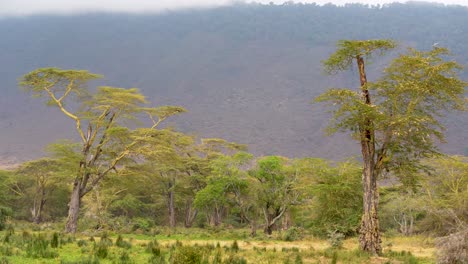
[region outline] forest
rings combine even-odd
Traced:
[[[325,86],[308,98],[309,114],[313,111],[312,106],[327,110],[325,126],[321,126],[322,140],[337,134],[343,136],[336,147],[344,140],[353,143],[352,155],[331,159],[318,155],[285,155],[271,151],[266,155],[250,151],[250,145],[221,137],[206,136],[178,126],[177,120],[191,112],[183,105],[175,105],[145,95],[146,90],[124,85],[114,86],[115,81],[88,69],[49,67],[35,67],[17,76],[17,86],[31,101],[45,104],[51,117],[59,116],[65,137],[58,137],[48,143],[41,156],[19,162],[0,172],[0,263],[356,263],[468,263],[468,157],[440,150],[448,133],[446,118],[467,110],[466,81],[458,46],[450,50],[439,44],[406,46],[400,39],[383,38],[338,39],[327,44],[327,57],[318,61],[325,79],[348,79]],[[282,8],[300,11],[303,4],[285,4]],[[377,8],[350,5],[345,8],[363,11]],[[252,4],[238,9],[278,8]],[[310,9],[333,10],[338,7],[310,5]],[[40,104],[33,103],[25,109],[41,108]],[[279,104],[266,98],[265,103]],[[250,129],[238,124],[240,130]],[[50,134],[55,135],[52,124]]]

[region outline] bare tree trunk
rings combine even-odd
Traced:
[[[67,220],[65,228],[65,232],[70,233],[76,233],[77,229],[78,220],[80,207],[81,203],[81,185],[79,180],[75,180],[69,204],[69,208]]]
[[[253,218],[250,222],[251,232],[251,236],[254,237],[258,234],[256,232],[257,230],[257,223],[255,218]]]
[[[194,221],[198,213],[198,210],[192,208],[192,202],[191,200],[187,200],[186,202],[185,211],[185,218],[184,225],[187,229],[188,228],[192,227]]]
[[[174,194],[173,186],[171,182],[169,186],[168,199],[168,205],[169,221],[169,225],[171,228],[175,228],[176,224],[175,213]]]
[[[379,226],[378,211],[378,202],[379,196],[377,186],[377,180],[378,176],[375,170],[375,150],[374,133],[372,120],[366,118],[360,126],[360,132],[361,150],[364,164],[362,177],[363,191],[363,208],[364,210],[359,231],[360,235],[360,248],[372,254],[381,254],[382,252]],[[357,62],[359,70],[361,87],[361,97],[365,104],[371,105],[371,100],[369,91],[366,87],[367,79],[365,71],[364,59],[358,55]]]
[[[282,229],[284,230],[288,230],[291,226],[292,225],[291,214],[289,210],[288,210],[284,213],[284,217],[282,219]]]

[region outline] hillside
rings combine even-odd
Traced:
[[[106,76],[102,83],[120,87],[138,87],[154,103],[181,105],[188,109],[189,113],[172,120],[172,124],[182,130],[204,137],[220,137],[249,145],[249,150],[258,155],[276,154],[293,157],[310,156],[339,159],[359,154],[357,146],[348,136],[325,137],[324,130],[329,117],[322,105],[311,105],[312,99],[328,87],[357,86],[359,81],[351,74],[328,76],[323,74],[320,62],[332,51],[337,40],[348,39],[393,38],[401,43],[400,51],[409,46],[428,50],[434,43],[451,49],[459,63],[468,65],[468,8],[453,6],[446,7],[426,4],[394,4],[381,8],[370,8],[360,5],[348,5],[344,7],[291,4],[281,6],[250,4],[240,4],[234,6],[203,10],[190,10],[154,15],[139,15],[100,13],[66,16],[36,16],[16,18],[0,18],[0,142],[0,159],[12,163],[41,156],[45,145],[73,134],[71,122],[18,89],[17,80],[20,76],[36,68],[50,66],[66,68],[86,69]],[[458,113],[447,116],[447,143],[441,147],[450,154],[463,154],[468,144],[468,113]],[[369,80],[375,79],[383,63],[377,62],[370,65]],[[391,54],[382,61],[387,61],[395,54]],[[468,79],[466,70],[462,75]]]

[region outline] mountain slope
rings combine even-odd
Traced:
[[[435,43],[450,48],[460,63],[468,65],[468,8],[410,4],[394,4],[377,10],[358,5],[342,7],[295,4],[279,6],[250,4],[233,6],[207,10],[185,11],[156,15],[92,14],[69,16],[40,16],[0,19],[0,91],[0,159],[23,160],[40,156],[45,145],[58,139],[74,137],[73,124],[53,109],[49,109],[17,88],[17,78],[35,68],[48,66],[83,69],[106,75],[102,83],[120,87],[139,87],[148,98],[157,104],[172,104],[185,106],[190,112],[171,121],[179,129],[205,137],[220,137],[249,145],[250,150],[257,155],[277,154],[294,157],[311,156],[339,159],[359,154],[357,146],[348,136],[325,137],[324,130],[329,117],[322,105],[311,105],[312,99],[329,87],[358,87],[356,72],[332,76],[324,75],[320,64],[333,50],[337,39],[393,38],[401,43],[401,51],[407,46],[428,49]],[[468,146],[468,114],[451,114],[446,120],[448,143],[442,146],[444,151],[461,155]],[[395,53],[370,64],[369,80],[375,79],[382,67]]]

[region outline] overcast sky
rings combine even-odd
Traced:
[[[231,4],[234,0],[0,0],[0,15],[25,15],[43,13],[73,13],[91,11],[108,11],[131,12],[158,12],[166,10],[172,10],[180,8],[195,7],[205,7]],[[297,0],[293,2],[315,2],[318,4],[323,4],[331,2],[335,4],[340,5],[350,2],[356,3],[356,2],[368,4],[382,4],[396,2],[405,2],[405,0]],[[428,1],[447,4],[455,4],[468,6],[468,0],[430,0]],[[273,2],[280,4],[288,0],[258,0],[254,2],[266,3]],[[240,0],[239,2],[253,2],[250,0]]]

